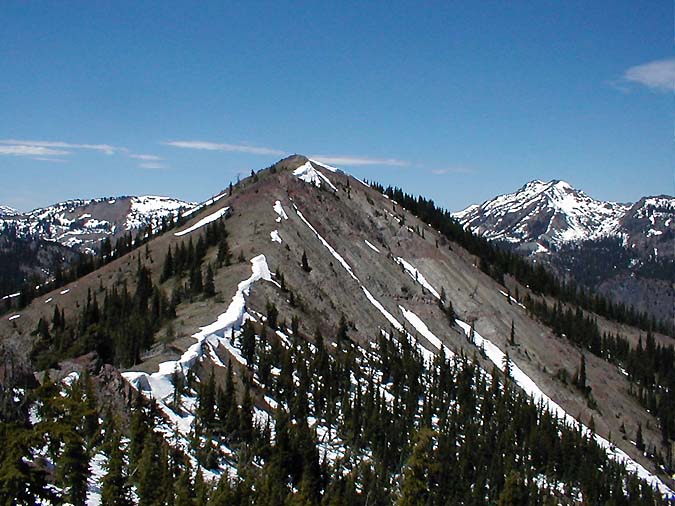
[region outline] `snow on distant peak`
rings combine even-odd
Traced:
[[[338,192],[337,188],[331,183],[331,181],[313,166],[311,161],[308,161],[293,171],[293,175],[297,177],[304,182],[315,185],[317,187],[321,187],[323,183],[327,184],[333,191]],[[317,164],[322,166],[322,164]]]
[[[15,216],[20,214],[20,212],[19,211],[8,206],[0,205],[0,216]]]
[[[150,223],[157,226],[163,217],[175,216],[180,212],[188,211],[194,209],[197,205],[194,203],[181,201],[176,199],[160,196],[147,196],[131,197],[131,203],[130,210],[125,225],[126,230],[130,230],[139,228],[146,224]]]
[[[616,234],[619,228],[620,221],[630,206],[623,204],[596,200],[562,180],[554,180],[547,182],[536,180],[529,182],[513,193],[498,196],[479,205],[474,205],[452,215],[463,225],[488,239],[520,243],[530,243],[540,241],[555,244],[596,238]]]

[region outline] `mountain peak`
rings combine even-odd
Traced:
[[[17,210],[8,206],[0,205],[0,216],[14,216],[19,214],[21,213]]]
[[[453,214],[462,224],[489,239],[517,243],[538,251],[567,242],[589,239],[615,234],[619,226],[619,222],[630,206],[616,203],[596,200],[571,185],[566,181],[554,179],[547,182],[536,180],[530,181],[515,192],[499,196],[478,206],[471,206],[464,210]]]

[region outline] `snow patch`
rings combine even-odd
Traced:
[[[282,240],[277,230],[274,230],[270,232],[271,240],[280,244],[282,243]]]
[[[364,240],[366,245],[373,250],[378,253],[380,253],[380,250],[367,240]]]
[[[178,360],[160,363],[158,372],[150,374],[139,372],[123,372],[122,376],[135,388],[149,397],[156,399],[161,410],[169,417],[181,434],[186,435],[190,433],[193,416],[181,417],[168,407],[167,403],[173,395],[174,389],[171,378],[175,371],[185,374],[205,353],[212,346],[224,345],[229,350],[234,349],[229,341],[230,333],[235,329],[240,328],[244,320],[246,305],[245,297],[249,292],[251,285],[258,280],[264,280],[271,281],[271,275],[264,255],[258,255],[251,260],[252,268],[252,273],[250,277],[240,282],[230,304],[225,312],[218,316],[216,321],[204,327],[198,332],[193,335],[197,342],[188,348]]]
[[[278,218],[276,220],[279,224],[283,218],[285,220],[289,219],[280,201],[278,200],[277,199],[274,205],[274,211],[278,214]]]
[[[205,217],[200,220],[196,223],[184,230],[174,233],[174,235],[179,237],[190,233],[222,217],[227,214],[230,208],[228,207],[224,207]]]
[[[312,164],[309,161],[294,170],[293,174],[301,180],[307,183],[315,185],[317,187],[321,187],[323,182],[336,192],[339,190],[332,184],[328,178],[314,168]]]
[[[438,299],[440,299],[440,295],[426,279],[420,272],[420,271],[411,264],[402,258],[398,256],[395,261],[399,264],[403,266],[405,270],[411,277],[413,279],[430,292]]]

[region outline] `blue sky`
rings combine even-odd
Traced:
[[[321,157],[356,175],[429,196],[452,211],[516,189],[530,179],[564,179],[597,198],[631,202],[645,194],[674,193],[673,184],[673,5],[671,1],[631,2],[268,2],[4,2],[0,6],[0,203],[25,210],[70,198],[128,194],[158,194],[199,201],[216,193],[230,181],[294,152]]]

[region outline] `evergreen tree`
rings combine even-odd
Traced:
[[[153,506],[159,503],[164,492],[159,485],[162,481],[162,474],[163,470],[160,466],[160,443],[158,434],[150,432],[145,439],[143,450],[137,468],[137,488],[139,499],[139,506]]]
[[[431,453],[433,441],[431,431],[427,429],[423,429],[418,435],[411,455],[407,463],[403,473],[400,496],[397,502],[397,506],[421,506],[426,504],[430,493],[429,486],[429,473],[431,461]]]
[[[213,297],[215,294],[214,273],[211,265],[208,265],[204,281],[204,285],[203,290],[206,297]]]
[[[128,482],[121,448],[119,435],[116,434],[111,437],[108,453],[108,459],[106,465],[106,473],[103,478],[101,486],[101,502],[102,506],[130,506],[132,503],[129,496],[130,491]]]
[[[642,452],[645,450],[645,446],[643,438],[641,423],[638,423],[638,427],[636,433],[636,448]]]
[[[173,257],[170,245],[167,250],[167,253],[164,261],[162,273],[160,277],[160,282],[164,282],[173,276],[174,272],[174,262]]]
[[[528,492],[519,474],[512,470],[507,477],[504,488],[499,496],[498,502],[498,506],[522,506],[528,504]]]
[[[303,270],[308,273],[311,271],[311,267],[309,266],[307,256],[305,251],[303,250],[302,258],[301,261],[301,265]]]
[[[73,432],[66,435],[64,448],[59,460],[57,467],[57,471],[60,481],[63,485],[65,494],[69,501],[75,506],[84,506],[86,500],[87,488],[87,482],[89,475],[89,459],[84,448],[84,442],[80,436]]]

